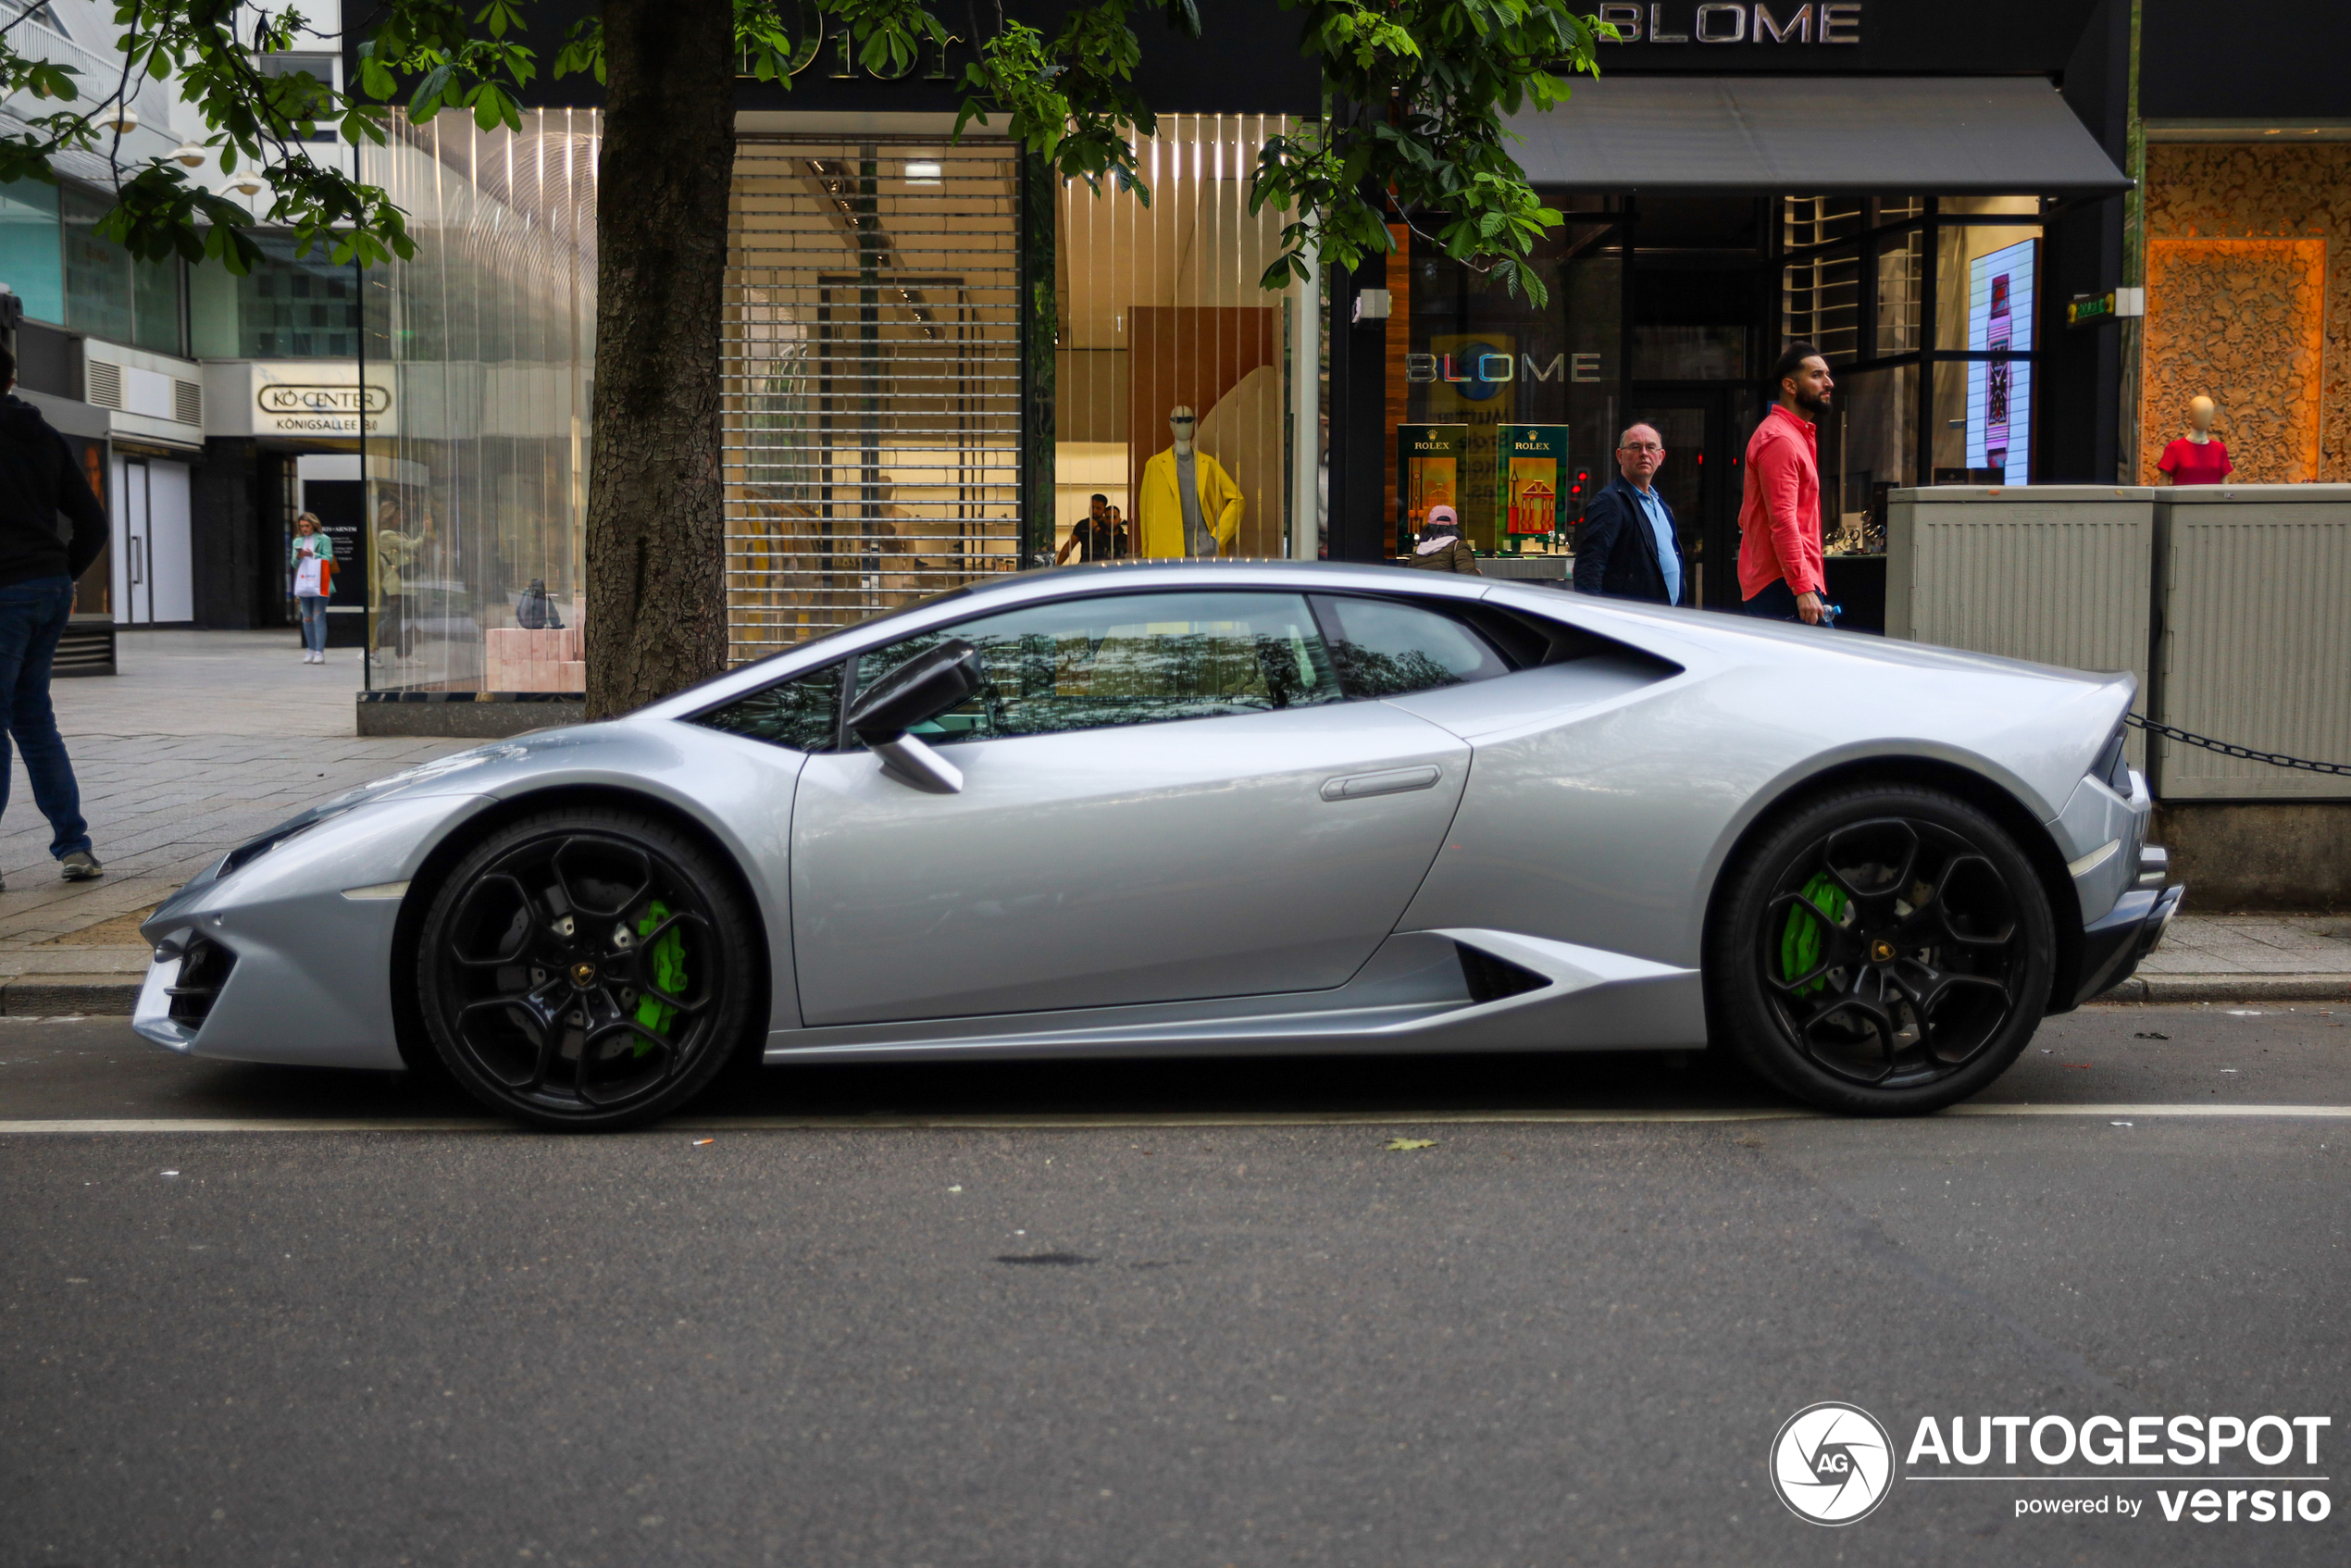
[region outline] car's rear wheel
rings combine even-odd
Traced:
[[[751,938],[758,926],[729,878],[703,847],[661,821],[622,811],[587,808],[558,810],[507,825],[466,854],[439,889],[421,927],[417,965],[423,1016],[437,1052],[459,1082],[490,1106],[543,1127],[608,1130],[653,1119],[684,1105],[723,1071],[746,1038],[760,959]]]
[[[1806,803],[1772,827],[1734,870],[1707,943],[1706,972],[1713,1020],[1732,1052],[1766,1080],[1816,1105],[1857,1114],[1912,1114],[1938,1109],[1977,1092],[2009,1066],[2032,1038],[2046,1003],[2054,962],[2054,929],[2047,898],[2031,865],[2008,833],[1975,806],[1939,791],[1898,786],[1846,790]]]

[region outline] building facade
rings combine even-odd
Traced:
[[[1727,602],[1742,454],[1778,347],[1801,337],[1827,351],[1841,390],[1822,449],[1835,589],[1868,625],[1883,494],[1916,483],[2143,480],[2201,393],[2246,479],[2338,479],[2351,459],[2351,276],[2339,251],[2351,194],[2351,95],[2328,76],[2351,19],[2317,0],[2258,0],[2220,30],[2183,0],[1756,0],[1597,6],[1621,35],[1561,109],[1516,118],[1517,156],[1565,221],[1536,256],[1549,296],[1537,305],[1440,254],[1399,213],[1394,253],[1342,276],[1260,289],[1283,218],[1248,210],[1247,174],[1269,135],[1323,110],[1320,73],[1277,7],[1210,5],[1198,44],[1143,16],[1142,92],[1163,118],[1138,149],[1153,199],[1056,181],[982,126],[952,137],[964,40],[884,81],[818,32],[787,89],[742,81],[723,356],[730,653],[741,661],[972,578],[1168,538],[1176,409],[1213,467],[1223,554],[1379,559],[1405,547],[1433,504],[1452,504],[1499,571],[1556,576],[1624,423],[1657,425],[1698,604]],[[283,532],[305,506],[348,543],[336,641],[368,646],[371,682],[408,692],[578,691],[593,359],[597,116],[591,83],[545,81],[521,132],[405,124],[359,166],[408,210],[419,255],[357,278],[265,235],[271,262],[253,277],[136,267],[92,235],[105,171],[73,167],[61,191],[0,191],[0,276],[24,302],[23,379],[107,482],[118,543],[85,609],[128,624],[273,625],[284,619]],[[53,0],[60,50],[102,24],[93,0]],[[185,110],[143,98],[143,135],[167,151]]]

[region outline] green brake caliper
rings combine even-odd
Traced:
[[[672,926],[652,947],[648,955],[654,981],[666,995],[683,996],[687,982],[684,948],[678,929]],[[637,1023],[665,1039],[678,1010],[650,996],[641,996],[636,1013]],[[670,916],[670,910],[659,901],[653,901],[638,925],[640,939],[648,936]],[[653,1042],[641,1036],[636,1041],[635,1055],[641,1057],[654,1049]]]
[[[1781,940],[1782,980],[1791,981],[1812,971],[1820,963],[1824,933],[1819,920],[1803,909],[1790,909]],[[1849,902],[1840,887],[1825,874],[1816,874],[1797,895],[1830,921],[1841,924]],[[1827,979],[1822,976],[1795,989],[1798,996],[1826,989]]]

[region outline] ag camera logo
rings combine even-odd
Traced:
[[[1772,1480],[1781,1501],[1801,1519],[1825,1526],[1842,1526],[1865,1517],[1881,1504],[1896,1475],[1893,1444],[1885,1427],[1860,1407],[1837,1401],[1824,1401],[1797,1412],[1780,1429],[1770,1450]]]

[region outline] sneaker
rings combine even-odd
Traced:
[[[89,851],[75,851],[62,857],[59,864],[61,878],[68,881],[81,881],[98,878],[104,875],[103,865]]]

